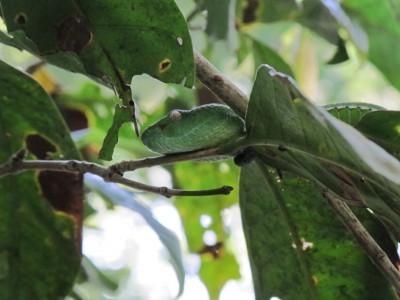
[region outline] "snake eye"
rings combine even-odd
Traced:
[[[181,113],[175,110],[173,112],[172,110],[169,116],[170,121],[175,122],[179,121],[181,118]]]

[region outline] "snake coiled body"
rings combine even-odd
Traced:
[[[245,129],[244,120],[238,116],[235,112],[226,105],[216,104],[210,104],[197,107],[190,110],[174,110],[172,111],[156,123],[148,127],[142,134],[142,142],[152,151],[163,154],[168,154],[188,152],[221,146],[236,140],[237,138],[245,135]]]

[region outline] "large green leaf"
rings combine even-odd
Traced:
[[[55,299],[65,296],[71,288],[80,265],[80,243],[82,196],[82,176],[73,174],[41,172],[28,172],[16,175],[0,178],[0,299]],[[44,155],[67,159],[80,159],[76,150],[66,127],[53,102],[41,87],[33,79],[0,61],[0,164],[4,162],[19,149],[27,146],[36,156]],[[60,190],[63,195],[56,193]],[[50,149],[52,153],[45,153]]]
[[[334,118],[326,112],[315,106],[301,95],[288,77],[265,65],[259,68],[250,99],[246,120],[246,127],[250,145],[259,145],[256,149],[263,160],[274,167],[290,171],[298,175],[319,183],[325,186],[350,203],[358,206],[367,207],[388,219],[395,227],[400,228],[400,162],[384,150],[366,138],[352,127]]]
[[[65,0],[56,2],[47,0],[36,2],[21,0],[1,0],[3,16],[9,33],[21,35],[22,30],[36,45],[40,55],[61,67],[72,70],[81,72],[77,64],[69,62],[76,62],[77,55],[82,62],[88,74],[94,77],[102,79],[107,76],[114,83],[121,79],[129,84],[133,75],[145,73],[166,82],[180,83],[185,80],[186,87],[192,86],[194,78],[194,65],[191,41],[185,21],[174,1],[170,0],[155,1],[146,1],[142,0],[133,2],[127,0],[111,1],[73,1]],[[66,60],[65,51],[69,52],[70,59]],[[63,55],[63,59],[57,59],[56,53]]]
[[[173,0],[165,0],[156,2],[122,0],[110,2],[98,1],[73,1],[67,0],[55,2],[46,0],[34,3],[26,0],[11,1],[3,0],[2,11],[9,33],[14,34],[14,41],[1,36],[3,42],[32,52],[43,57],[49,62],[69,70],[86,74],[107,84],[112,84],[123,101],[121,108],[117,113],[111,128],[107,134],[100,157],[107,160],[111,160],[114,147],[118,139],[118,132],[123,123],[129,122],[134,119],[130,91],[127,87],[134,75],[145,73],[165,82],[182,83],[189,87],[193,86],[194,74],[194,65],[191,39],[184,19]],[[161,10],[164,18],[158,18]]]
[[[396,293],[354,241],[351,235],[335,216],[313,184],[307,181],[296,178],[286,178],[281,182],[277,179],[277,175],[260,162],[242,168],[240,179],[240,203],[243,224],[253,276],[254,285],[257,299],[269,299],[274,296],[284,299],[397,299]],[[371,231],[384,233],[384,229],[366,210],[358,211],[359,215],[363,217],[364,224]],[[390,249],[395,252],[396,248],[393,242]],[[384,235],[381,239],[388,239]]]
[[[400,78],[398,72],[400,65],[400,56],[395,54],[392,50],[400,48],[400,28],[398,18],[400,11],[400,6],[396,1],[386,0],[381,1],[367,0],[345,0],[342,5],[348,12],[354,18],[358,20],[366,32],[368,37],[369,44],[368,59],[379,68],[386,78],[398,89],[400,89]]]

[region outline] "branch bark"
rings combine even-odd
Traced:
[[[244,119],[245,117],[247,106],[249,99],[247,95],[243,92],[224,75],[199,53],[195,49],[194,53],[196,68],[196,75],[199,80],[225,103],[229,106],[240,116]]]

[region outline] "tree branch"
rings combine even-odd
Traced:
[[[217,69],[207,60],[199,53],[194,49],[194,53],[196,68],[196,76],[201,82],[224,102],[229,106],[240,116],[244,119],[245,117],[247,106],[249,99],[246,94],[239,89],[223,74]]]
[[[380,247],[349,208],[346,203],[336,198],[329,193],[324,191],[322,194],[341,221],[353,235],[355,239],[371,260],[378,268],[391,284],[394,286],[398,293],[400,293],[400,274],[399,272],[392,263],[386,254]]]
[[[145,184],[128,179],[123,177],[121,174],[111,167],[105,167],[98,164],[83,161],[69,160],[25,160],[25,158],[27,151],[23,149],[12,156],[2,165],[0,165],[0,178],[12,174],[17,174],[23,171],[32,170],[46,170],[66,172],[91,173],[103,178],[107,182],[114,182],[139,190],[161,195],[168,198],[174,196],[195,196],[218,195],[218,194],[225,195],[229,194],[233,188],[229,186],[224,186],[215,189],[195,191],[189,191],[176,189],[172,189],[165,187],[158,187]],[[168,162],[167,158],[159,157],[160,161]],[[153,161],[149,160],[154,164],[152,166],[156,165]]]

